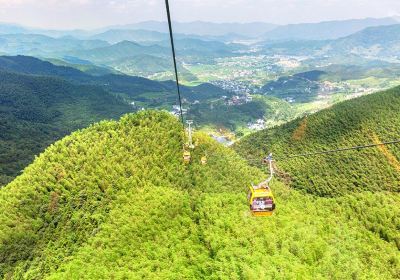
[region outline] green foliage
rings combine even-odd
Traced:
[[[92,76],[70,67],[55,65],[32,57],[22,56],[5,56],[0,58],[0,75],[0,126],[1,130],[0,141],[0,186],[9,182],[16,176],[32,161],[33,157],[56,140],[77,129],[85,127],[91,123],[106,119],[114,119],[143,106],[147,108],[165,108],[170,109],[177,102],[176,85],[173,81],[159,82],[133,76],[110,74],[99,76]],[[202,84],[194,87],[181,87],[183,98],[191,102],[198,100],[205,101],[217,98],[223,95],[231,96],[223,90],[211,84]],[[139,106],[134,108],[127,104],[133,101]]]
[[[299,73],[299,74],[287,77],[280,77],[277,81],[272,81],[263,86],[261,90],[265,95],[279,98],[283,99],[288,97],[293,98],[298,102],[308,103],[315,100],[318,95],[319,89],[320,87],[318,81],[319,77],[325,72],[317,71],[309,71],[311,72]]]
[[[178,120],[165,113],[147,111],[123,117],[119,122],[102,122],[82,131],[78,131],[51,146],[19,177],[0,191],[0,278],[13,279],[295,279],[396,279],[400,277],[400,260],[396,243],[399,239],[399,194],[377,197],[370,193],[335,198],[318,198],[292,190],[277,182],[272,185],[278,204],[276,214],[270,218],[254,218],[249,214],[246,199],[246,189],[250,182],[257,182],[265,176],[257,169],[250,167],[232,151],[218,144],[205,135],[194,135],[199,144],[193,151],[193,162],[186,167],[182,161],[183,132]],[[200,157],[208,154],[208,165],[200,165]]]
[[[234,131],[239,125],[244,126],[249,122],[259,119],[263,119],[265,115],[269,110],[270,108],[265,99],[261,98],[256,98],[254,101],[240,105],[234,106],[225,105],[224,101],[220,101],[208,103],[203,103],[192,106],[188,113],[188,118],[195,120],[196,124],[203,125],[213,124],[213,125],[226,127]]]
[[[400,116],[399,110],[400,102],[400,87],[390,90],[363,97],[336,105],[331,108],[273,129],[253,134],[236,144],[235,149],[241,154],[249,159],[258,159],[269,152],[273,152],[277,160],[277,164],[284,178],[289,181],[293,187],[322,196],[335,196],[350,192],[370,190],[375,192],[384,190],[396,192],[400,191],[400,147],[395,145],[385,147],[351,151],[340,153],[288,159],[286,157],[290,155],[306,153],[394,140],[399,138]]]
[[[7,183],[29,164],[35,155],[43,151],[45,147],[69,133],[73,131],[103,119],[117,118],[133,109],[121,100],[99,88],[91,86],[77,86],[55,78],[22,75],[0,72],[0,159],[0,186]]]

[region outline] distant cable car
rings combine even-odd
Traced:
[[[192,140],[192,129],[191,124],[192,126],[193,122],[192,120],[187,120],[188,128],[188,142],[184,145],[183,160],[185,164],[189,164],[191,161],[191,156],[190,149],[194,149],[195,146],[193,145]]]
[[[207,157],[205,156],[204,155],[201,159],[201,163],[202,165],[206,165],[207,163]]]
[[[249,191],[248,198],[249,205],[253,216],[261,217],[270,216],[272,215],[275,208],[275,200],[272,192],[269,186],[269,184],[273,177],[274,172],[272,164],[273,158],[271,153],[265,160],[264,158],[264,163],[269,163],[270,173],[270,177],[265,181],[256,186],[252,184]]]
[[[184,150],[183,155],[183,160],[185,164],[189,164],[191,161],[191,155],[190,151]]]

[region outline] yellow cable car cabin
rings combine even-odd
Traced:
[[[270,177],[268,179],[256,186],[252,185],[250,186],[250,190],[248,195],[248,199],[250,210],[254,216],[260,217],[271,216],[275,208],[275,200],[272,192],[269,186],[269,184],[273,178],[274,172],[272,154],[268,154],[270,155],[263,160],[263,164],[269,164],[270,173]]]
[[[272,215],[274,210],[275,210],[275,201],[274,197],[270,188],[266,185],[265,187],[260,187],[250,186],[250,190],[248,195],[248,199],[250,207],[250,209],[252,212],[253,216],[261,217],[270,216]]]
[[[183,153],[183,160],[185,164],[189,164],[191,160],[191,155],[190,151],[185,150]]]
[[[205,156],[204,155],[201,159],[201,163],[202,165],[206,165],[207,163],[207,157]]]

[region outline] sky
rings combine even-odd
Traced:
[[[332,20],[373,17],[377,18],[400,15],[400,0],[170,0],[171,12],[173,20],[184,22],[196,21],[227,22],[268,22],[278,24],[283,24],[307,22],[318,22]],[[93,29],[111,25],[126,24],[150,20],[166,21],[165,0],[0,0],[0,22],[16,23],[27,26],[51,29]]]

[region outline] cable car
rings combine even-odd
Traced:
[[[250,208],[252,215],[258,217],[262,217],[271,216],[276,206],[274,197],[272,192],[269,186],[269,184],[273,177],[274,173],[272,162],[272,153],[268,157],[263,160],[264,163],[269,163],[270,173],[270,177],[265,181],[256,186],[252,185],[250,187],[248,195],[248,200]]]
[[[190,151],[184,150],[183,155],[183,160],[185,164],[189,164],[191,160],[191,155]]]
[[[275,210],[275,202],[274,197],[271,190],[268,185],[262,188],[258,188],[258,186],[255,186],[251,185],[248,197],[250,208],[251,211],[253,216],[260,217],[270,216],[272,215],[274,210]]]
[[[207,163],[207,157],[205,156],[204,155],[201,159],[201,163],[202,165],[206,165]]]

